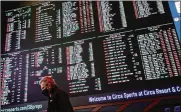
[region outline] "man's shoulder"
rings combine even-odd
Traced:
[[[62,96],[68,96],[68,94],[64,91],[58,88],[57,91],[57,93],[61,95]]]

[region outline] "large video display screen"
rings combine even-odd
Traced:
[[[75,97],[120,91],[155,88],[160,88],[180,84],[181,74],[181,65],[180,28],[179,24],[181,19],[179,9],[180,2],[152,1],[75,1],[61,2],[56,1],[52,2],[44,2],[40,4],[33,5],[26,7],[11,10],[5,12],[6,27],[6,31],[4,35],[4,39],[1,43],[2,48],[1,61],[1,79],[2,99],[1,104],[2,106],[26,103],[31,102],[43,101],[47,99],[41,94],[41,90],[39,84],[39,80],[45,76],[52,76],[60,88],[68,93],[71,97]],[[170,9],[174,5],[176,9]],[[173,12],[179,15],[174,15]]]

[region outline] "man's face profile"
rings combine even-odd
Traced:
[[[44,82],[43,82],[39,85],[41,86],[42,94],[46,95],[44,96],[49,96],[50,87],[48,87],[48,84]]]
[[[41,86],[41,90],[48,89],[47,84],[44,82],[43,82],[39,85]]]

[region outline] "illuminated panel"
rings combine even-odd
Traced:
[[[109,92],[114,92],[118,90],[126,90],[145,88],[150,88],[146,85],[150,82],[146,80],[153,80],[153,82],[158,82],[153,85],[156,89],[161,82],[168,81],[173,81],[175,84],[175,77],[180,76],[181,72],[181,50],[178,38],[177,28],[175,28],[169,11],[167,2],[155,1],[156,2],[144,1],[133,1],[129,2],[115,1],[97,1],[93,2],[87,1],[69,1],[67,2],[46,2],[30,7],[23,8],[6,12],[7,19],[6,30],[5,51],[10,53],[2,54],[1,70],[2,105],[17,104],[28,102],[33,102],[46,100],[42,94],[39,84],[39,80],[43,77],[49,75],[53,77],[60,88],[72,96],[79,96]],[[164,21],[156,21],[157,19]],[[23,50],[18,52],[15,50]],[[171,85],[171,83],[167,83],[167,85]],[[178,18],[173,19],[178,21]],[[25,52],[23,49],[28,49]]]
[[[87,79],[95,77],[95,84],[94,82],[95,87],[94,90],[101,90],[101,83],[100,78],[96,77],[95,76],[94,59],[93,55],[92,42],[87,41],[83,40],[78,40],[80,41],[75,41],[70,44],[66,45],[68,47],[64,48],[66,49],[66,58],[67,68],[66,66],[67,72],[67,79],[69,83],[69,93],[79,93],[88,91],[90,86],[87,82]],[[85,57],[86,55],[90,57],[86,60],[84,60],[88,57]],[[84,46],[89,45],[86,47]]]
[[[93,10],[92,2],[86,1],[77,1],[79,2],[70,1],[68,2],[63,2],[62,5],[63,24],[63,37],[69,37],[76,34],[92,32],[93,31],[95,31],[94,17]]]
[[[30,69],[31,71],[30,76],[33,77],[38,77],[38,79],[39,79],[45,75],[58,74],[62,73],[62,69],[61,65],[58,65],[62,63],[61,58],[62,58],[61,53],[61,48],[58,44],[55,48],[55,46],[47,46],[39,48],[33,49],[30,54],[31,59],[30,62]],[[36,84],[40,84],[37,82],[40,80],[36,80],[32,83]]]
[[[56,12],[56,31],[57,33],[56,38],[61,38],[61,9],[57,9]]]
[[[37,6],[36,7],[36,20],[35,25],[36,23],[35,30],[35,42],[38,42],[50,40],[53,38],[53,33],[52,35],[53,31],[52,33],[54,19],[53,16],[53,11],[55,11],[55,4],[54,4],[50,2],[46,2],[41,4]]]
[[[94,20],[93,13],[93,9],[92,2],[86,1],[79,1],[79,7],[80,21],[80,25],[81,33],[88,32],[90,32],[95,31]]]
[[[140,74],[142,74],[141,67],[141,63],[138,56],[139,56],[139,51],[137,51],[135,46],[139,46],[136,43],[135,37],[133,34],[125,33],[115,33],[109,35],[101,36],[101,38],[105,38],[103,40],[103,44],[106,67],[106,72],[107,76],[108,84],[112,84],[126,82],[134,80],[142,80],[145,78]]]
[[[24,102],[27,102],[28,88],[28,81],[29,67],[29,56],[30,58],[29,54],[26,54],[26,58],[25,71],[25,82],[24,95]]]
[[[31,49],[31,51],[17,52],[7,54],[2,56],[2,60],[1,65],[2,66],[1,71],[1,78],[2,86],[1,84],[2,92],[2,96],[1,100],[2,100],[1,104],[4,105],[22,103],[26,102],[37,101],[38,100],[34,98],[35,94],[39,99],[40,100],[45,100],[42,95],[39,86],[39,80],[44,76],[50,75],[55,76],[63,75],[62,74],[62,56],[61,49],[60,45],[55,46],[50,46],[40,47],[42,48]],[[36,92],[31,90],[34,90],[35,88]]]
[[[97,1],[97,5],[98,15],[100,32],[107,32],[123,29],[126,27],[127,27],[127,23],[124,9],[123,2],[123,1],[116,2],[114,1],[115,2],[107,1]]]
[[[5,52],[10,51],[15,51],[20,50],[22,46],[22,42],[20,42],[26,39],[27,39],[28,35],[30,34],[29,30],[31,25],[31,19],[30,21],[31,15],[31,8],[29,7],[25,7],[27,8],[22,8],[13,10],[8,12],[6,12],[7,21],[6,28],[6,33],[5,48]]]
[[[150,16],[157,14],[163,14],[165,13],[162,1],[158,1],[154,2],[150,1],[133,1],[133,5],[136,19],[149,17]]]
[[[14,53],[6,55],[3,56],[1,64],[2,66],[2,70],[1,74],[3,78],[1,79],[2,83],[2,103],[0,104],[4,105],[18,103],[26,102],[27,100],[27,94],[28,93],[24,92],[25,88],[27,91],[27,85],[24,85],[23,83],[25,79],[26,81],[25,77],[29,74],[25,74],[28,73],[28,66],[26,67],[27,64],[24,64],[28,61],[25,54],[19,52],[15,52],[17,53]],[[26,69],[23,69],[24,68]],[[23,89],[23,92],[22,90]]]
[[[180,54],[180,50],[181,50],[179,45],[175,30],[171,25],[168,25],[164,26],[158,26],[148,27],[146,32],[151,31],[151,32],[138,35],[137,36],[137,37],[140,49],[144,71],[146,81],[147,80],[158,79],[162,78],[166,78],[170,77],[179,76],[181,71],[180,61],[179,58]],[[144,31],[141,32],[145,32],[145,29]]]
[[[77,16],[75,11],[79,8],[76,6],[78,4],[75,2],[64,2],[63,4],[62,2],[62,7],[63,23],[63,37],[67,37],[72,35],[76,33],[75,32],[79,29],[80,29],[79,24],[78,26],[78,22],[77,18],[76,20]]]

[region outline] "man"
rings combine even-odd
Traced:
[[[69,96],[63,91],[59,89],[57,85],[51,77],[47,76],[45,77],[43,77],[40,81],[40,85],[42,90],[42,94],[43,94],[49,98],[47,112],[73,112],[73,109],[69,100]]]

